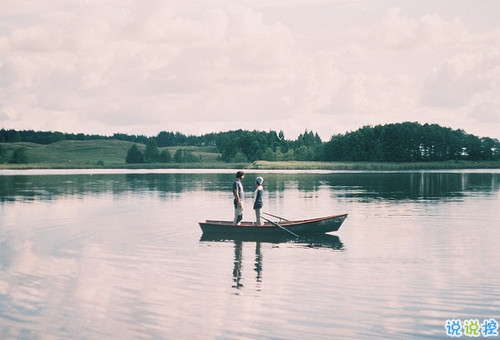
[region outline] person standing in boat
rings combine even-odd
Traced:
[[[258,225],[262,225],[261,220],[260,211],[263,206],[263,202],[262,198],[263,194],[263,178],[261,177],[257,177],[255,181],[255,183],[257,187],[254,194],[254,203],[253,208],[255,211],[256,223],[254,224]]]
[[[241,181],[244,179],[245,173],[242,171],[238,171],[236,174],[236,178],[233,183],[232,187],[233,191],[234,201],[233,200],[235,212],[234,217],[234,224],[239,225],[243,217],[243,207],[244,191],[243,186]]]

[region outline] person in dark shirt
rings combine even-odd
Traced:
[[[263,202],[262,198],[263,194],[263,178],[261,177],[257,177],[255,183],[257,187],[254,194],[254,204],[253,208],[255,211],[256,221],[255,225],[262,225],[261,221],[260,210],[263,206]]]

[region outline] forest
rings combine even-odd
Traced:
[[[322,141],[318,134],[307,130],[294,140],[285,139],[283,131],[257,131],[237,130],[206,134],[201,136],[185,135],[181,133],[163,131],[152,137],[140,135],[130,135],[117,133],[111,136],[90,135],[55,132],[20,131],[0,129],[0,143],[25,142],[48,144],[65,140],[121,140],[137,143],[128,151],[126,163],[167,162],[195,162],[200,160],[190,153],[189,148],[179,148],[172,157],[165,147],[182,146],[207,146],[216,147],[220,155],[220,160],[229,163],[253,162],[257,160],[276,161],[350,161],[381,162],[423,162],[457,160],[466,160],[475,161],[500,159],[500,142],[496,139],[471,135],[462,130],[455,130],[435,124],[422,124],[414,122],[399,123],[373,126],[364,126],[355,131],[334,135],[326,142]]]
[[[326,143],[324,152],[325,160],[334,161],[362,161],[385,162],[415,162],[461,160],[477,161],[482,160],[500,160],[500,144],[498,140],[487,137],[480,138],[466,133],[462,130],[454,130],[434,124],[422,124],[406,122],[398,124],[379,125],[374,127],[366,126],[361,128],[354,132],[334,136]]]

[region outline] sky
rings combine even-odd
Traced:
[[[500,138],[500,1],[496,0],[198,0],[80,0],[6,0],[0,8],[0,128],[10,129],[110,135],[120,133],[154,136],[163,131],[195,135],[233,130],[283,131],[286,139],[294,139],[306,130],[316,132],[325,142],[334,135],[354,131],[363,126],[405,122],[438,124],[482,137]]]

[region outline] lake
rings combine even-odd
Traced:
[[[459,320],[463,335],[469,322],[500,321],[500,171],[345,172],[325,171],[248,171],[243,182],[246,194],[244,220],[253,220],[252,200],[256,175],[264,177],[264,211],[290,219],[300,219],[346,213],[350,214],[339,231],[316,238],[269,242],[265,240],[243,241],[203,237],[197,221],[208,219],[233,220],[231,185],[236,171],[214,170],[139,171],[127,170],[46,170],[18,171],[2,170],[0,174],[0,339],[346,339],[401,338],[438,339],[447,338],[447,322]]]

